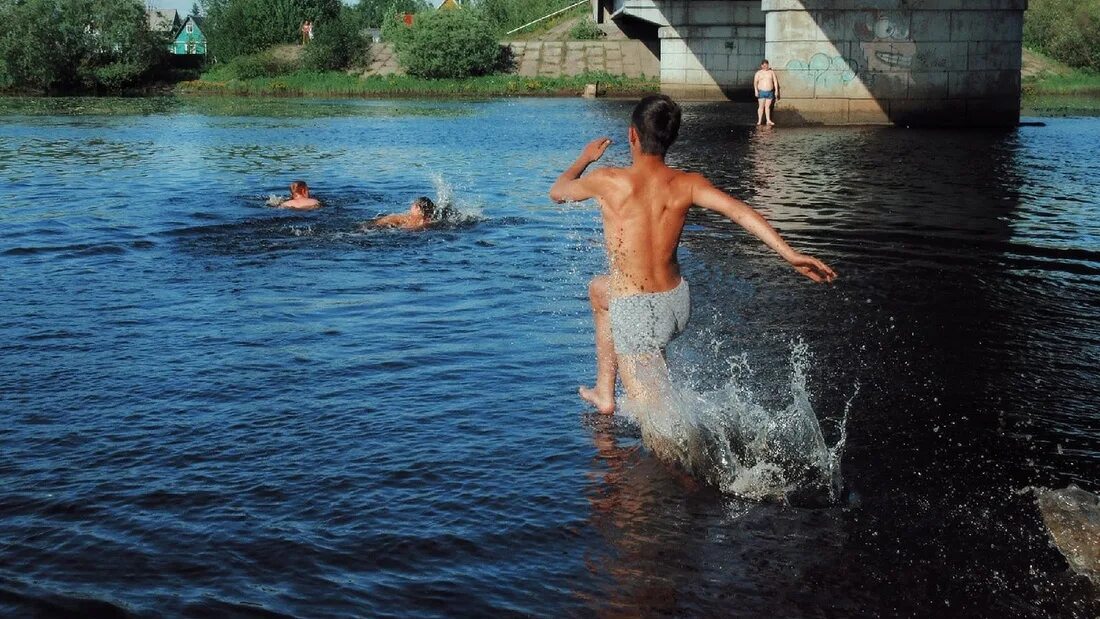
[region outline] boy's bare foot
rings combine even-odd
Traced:
[[[769,126],[775,126],[775,123],[771,121],[768,121],[767,124]]]
[[[596,408],[600,413],[609,415],[614,413],[615,409],[615,404],[614,395],[606,396],[599,393],[594,389],[582,386],[577,390],[581,398]]]

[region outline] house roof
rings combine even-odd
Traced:
[[[190,15],[185,19],[184,19],[180,26],[179,31],[182,32],[188,22],[192,22],[197,25],[201,33],[204,26],[204,18],[199,16]]]
[[[432,6],[437,9],[460,9],[461,7],[456,0],[431,0]]]
[[[174,9],[161,9],[151,8],[146,10],[149,29],[156,32],[174,31],[179,19],[178,11]]]

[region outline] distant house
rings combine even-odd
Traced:
[[[181,25],[181,19],[178,12],[174,9],[162,9],[150,8],[146,10],[148,27],[151,32],[165,34],[170,36],[176,33]]]
[[[462,9],[461,5],[455,0],[433,0],[432,5],[437,9],[441,10],[445,10]]]
[[[205,55],[207,51],[207,44],[205,35],[202,30],[203,18],[189,15],[180,28],[170,48],[171,53],[177,55]]]

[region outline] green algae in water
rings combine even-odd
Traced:
[[[137,116],[179,114],[190,114],[210,116],[234,116],[290,118],[362,117],[459,117],[473,115],[477,110],[467,105],[452,105],[445,102],[310,99],[304,98],[276,98],[217,96],[188,97],[163,96],[159,97],[0,97],[0,117],[11,116]]]

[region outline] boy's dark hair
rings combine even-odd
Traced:
[[[635,108],[632,114],[632,123],[639,137],[641,149],[645,154],[664,156],[669,148],[677,138],[681,122],[681,107],[666,95],[652,95],[643,98]]]
[[[434,219],[436,206],[432,200],[425,196],[421,196],[414,201],[413,205],[419,207],[425,218],[430,219]]]
[[[761,65],[770,65],[770,63],[767,59],[763,59],[761,63]]]
[[[290,185],[290,190],[292,195],[297,195],[303,190],[308,190],[308,186],[305,181],[299,180],[294,180]]]

